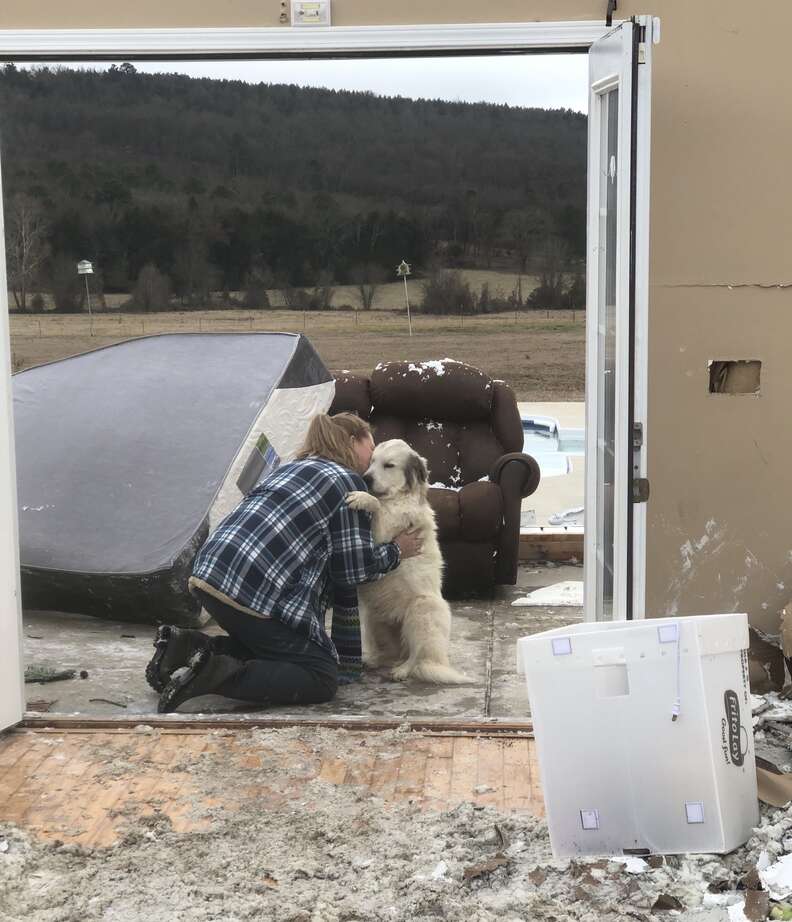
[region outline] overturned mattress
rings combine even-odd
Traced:
[[[19,372],[13,380],[23,605],[27,608],[77,612],[120,620],[198,624],[199,607],[186,588],[193,558],[211,529],[242,497],[254,482],[264,434],[280,460],[288,460],[298,450],[312,415],[328,410],[334,394],[334,380],[307,339],[301,335],[280,333],[166,334],[133,340]]]

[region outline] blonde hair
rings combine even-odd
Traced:
[[[357,459],[353,449],[351,438],[359,439],[372,434],[371,426],[354,413],[344,412],[333,415],[319,414],[312,419],[302,446],[296,456],[297,460],[304,459],[312,456],[319,457],[335,462],[352,470],[356,469]]]

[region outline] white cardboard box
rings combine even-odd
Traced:
[[[748,624],[745,613],[664,619],[578,624],[519,639],[517,668],[526,676],[552,846],[556,856],[702,852],[726,853],[745,842],[759,819],[747,660]]]

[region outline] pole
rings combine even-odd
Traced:
[[[405,297],[406,302],[408,319],[409,334],[410,338],[412,336],[411,319],[411,314],[410,307],[407,284],[407,278],[406,273],[403,277],[404,281]]]
[[[91,337],[93,335],[92,314],[89,285],[88,280],[88,274],[84,274],[85,281],[87,301],[89,315],[90,333]]]

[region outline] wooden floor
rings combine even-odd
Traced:
[[[93,847],[111,845],[138,820],[163,814],[177,832],[200,830],[212,821],[205,818],[218,803],[232,811],[241,798],[255,798],[263,810],[275,809],[295,798],[305,798],[306,783],[314,779],[334,785],[353,786],[388,803],[410,800],[425,809],[444,810],[465,801],[542,815],[544,810],[533,739],[522,737],[442,736],[414,733],[401,735],[353,732],[343,734],[343,746],[333,745],[333,739],[274,739],[265,733],[195,730],[22,730],[0,735],[0,822],[12,822],[45,839]],[[234,781],[218,794],[217,766]]]

